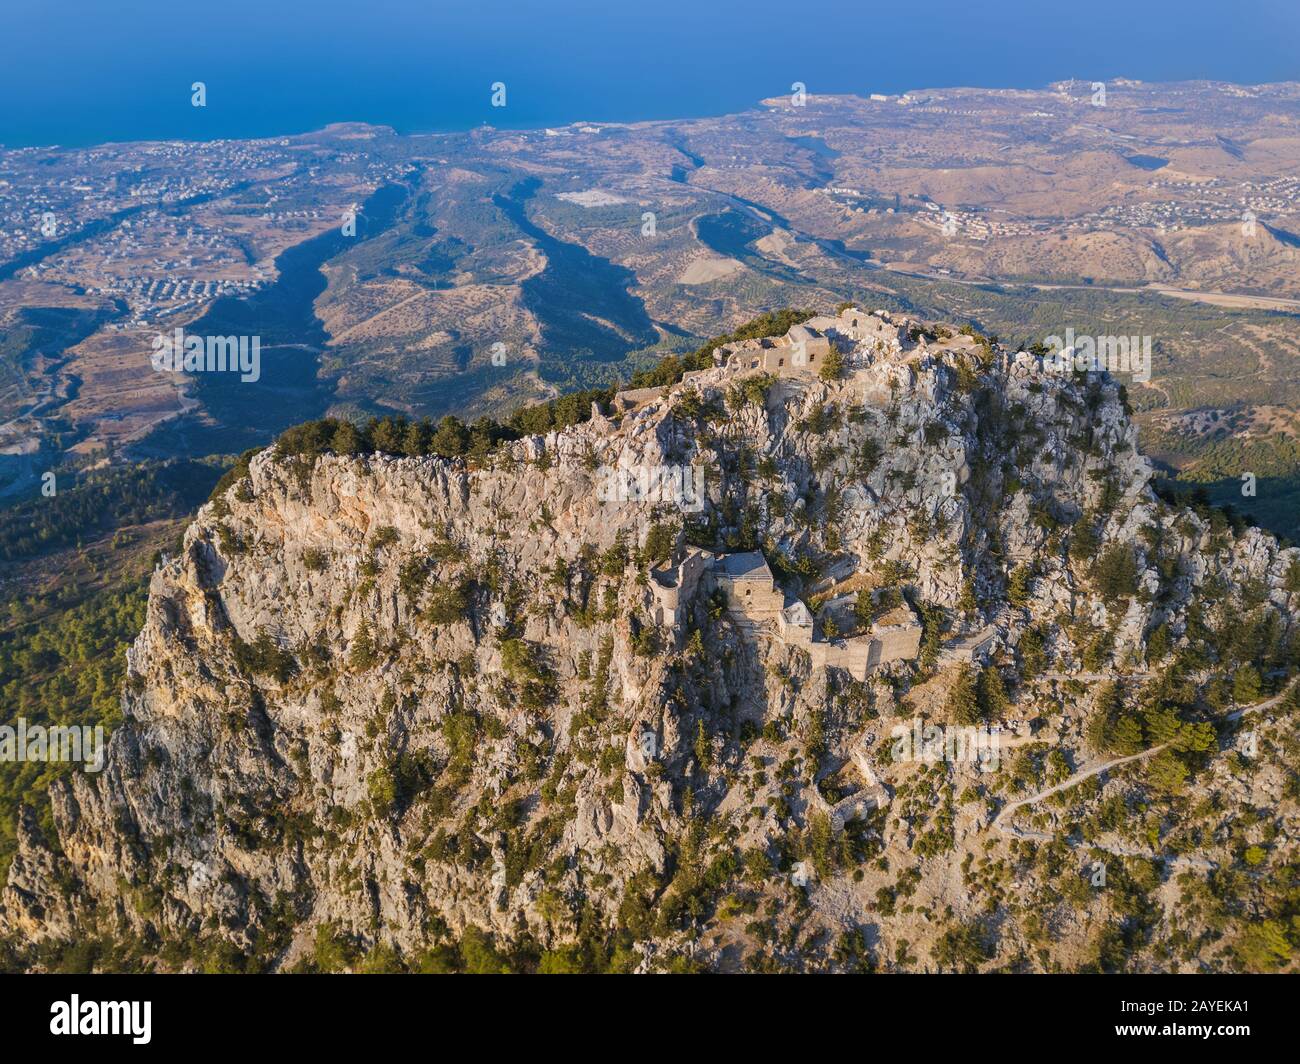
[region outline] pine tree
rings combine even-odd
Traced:
[[[978,697],[980,716],[985,719],[997,719],[1003,716],[1010,703],[1000,672],[996,667],[987,666],[979,673],[978,684]]]
[[[407,427],[402,439],[401,450],[403,454],[412,457],[420,457],[428,454],[430,438],[432,434],[428,421],[417,423],[411,422]]]
[[[1163,750],[1150,760],[1148,772],[1148,780],[1155,789],[1166,794],[1177,794],[1183,789],[1188,773],[1187,767],[1178,756],[1168,750]]]
[[[1168,625],[1163,623],[1152,630],[1148,637],[1146,658],[1148,665],[1155,665],[1168,656],[1171,643]]]
[[[354,638],[349,655],[349,664],[355,668],[363,669],[371,667],[377,661],[377,652],[372,632],[368,621],[362,621]]]
[[[1247,705],[1258,701],[1262,688],[1262,679],[1257,669],[1251,663],[1246,663],[1237,670],[1233,679],[1232,690],[1233,701],[1239,705]]]
[[[339,424],[330,441],[329,449],[339,455],[347,456],[361,454],[365,448],[361,436],[355,425],[348,421],[344,421]]]
[[[1144,714],[1147,734],[1152,745],[1162,745],[1173,744],[1177,742],[1182,725],[1176,713],[1170,708],[1162,706],[1150,709]]]
[[[962,613],[973,613],[978,607],[978,602],[975,595],[973,580],[968,577],[963,581],[957,605],[958,611]]]
[[[963,664],[958,672],[945,703],[945,711],[948,719],[959,725],[973,725],[981,719],[981,711],[976,672],[970,664]]]
[[[694,744],[694,751],[697,763],[702,771],[707,771],[710,764],[711,744],[705,729],[703,719],[697,721],[697,732]]]
[[[838,379],[842,374],[844,362],[842,354],[833,345],[820,366],[819,375],[822,380],[830,382]]]
[[[1031,572],[1029,564],[1022,564],[1013,569],[1008,578],[1007,593],[1007,598],[1011,605],[1018,608],[1024,607],[1030,600],[1029,588],[1031,577]]]
[[[1129,716],[1125,716],[1118,719],[1114,724],[1110,733],[1110,751],[1120,756],[1128,756],[1141,752],[1146,746],[1141,726],[1135,718]]]
[[[463,423],[457,418],[448,414],[439,422],[430,442],[430,448],[433,454],[443,457],[457,457],[465,454],[468,446],[468,431]]]

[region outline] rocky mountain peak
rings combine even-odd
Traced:
[[[31,939],[64,939],[91,929],[158,959],[178,955],[269,968],[357,966],[380,954],[435,968],[470,935],[494,956],[571,957],[630,971],[672,966],[926,967],[975,927],[985,961],[1008,964],[1038,948],[1042,930],[1012,921],[993,927],[972,884],[1004,862],[1027,868],[1016,891],[1048,890],[1090,851],[1071,835],[1070,816],[1097,816],[1109,801],[1171,796],[1227,770],[1199,727],[1282,688],[1295,666],[1299,553],[1212,510],[1167,502],[1156,493],[1118,382],[1101,373],[1060,373],[1036,357],[945,326],[852,311],[771,345],[735,349],[670,386],[622,393],[584,422],[457,458],[268,448],[201,509],[176,555],[152,574],[146,623],[130,652],[123,725],[113,736],[105,771],[54,785],[55,838],[25,819],[0,910],[4,924]],[[915,721],[994,734],[996,763],[898,753]],[[1128,747],[1162,775],[1082,780],[1065,805],[1037,804],[1035,793]],[[1169,877],[1157,834],[1138,847],[1107,820],[1087,838]],[[1056,963],[1080,965],[1097,944],[1087,920],[1061,916]],[[1034,864],[1030,827],[1052,840],[1056,863]],[[820,354],[823,368],[782,361],[801,345]],[[1234,624],[1264,635],[1256,646],[1233,639]],[[1260,681],[1255,692],[1232,688],[1245,668]],[[1084,899],[1104,925],[1109,897]]]

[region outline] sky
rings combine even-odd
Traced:
[[[885,3],[869,0],[355,0],[224,0],[203,4],[134,0],[7,0],[0,14],[0,144],[10,147],[47,144],[84,145],[115,140],[262,136],[307,131],[337,120],[389,124],[404,132],[466,129],[485,123],[517,127],[721,114],[744,109],[801,81],[811,93],[871,93],[946,86],[1037,87],[1062,78],[1170,80],[1210,78],[1248,83],[1300,79],[1300,0],[1073,0],[937,0]],[[507,107],[490,107],[492,83],[505,82]],[[191,107],[191,84],[206,83],[207,107]]]

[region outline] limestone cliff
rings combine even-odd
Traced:
[[[264,967],[328,966],[327,945],[344,942],[342,965],[383,950],[413,967],[477,927],[504,953],[559,955],[572,944],[608,967],[934,967],[977,938],[982,964],[1028,968],[1101,964],[1107,927],[1128,927],[1115,893],[1083,892],[1062,910],[1059,877],[1085,875],[1098,843],[1150,864],[1156,924],[1178,920],[1162,830],[1145,811],[1078,835],[1079,817],[1098,816],[1111,799],[1179,803],[1222,771],[1228,733],[1184,759],[1182,791],[1152,791],[1140,765],[1084,784],[1063,803],[1026,808],[1046,842],[994,829],[997,810],[1094,761],[1084,731],[1100,680],[1118,678],[1118,715],[1132,714],[1148,749],[1164,736],[1139,715],[1155,684],[1177,689],[1182,726],[1213,718],[1225,683],[1246,663],[1269,692],[1294,668],[1297,554],[1260,532],[1157,499],[1118,385],[1104,376],[1058,376],[1032,357],[924,326],[904,350],[856,360],[838,380],[709,370],[610,421],[603,417],[471,459],[264,453],[190,525],[181,551],[153,573],[146,625],[130,651],[124,713],[102,776],[76,775],[53,790],[57,838],[43,838],[27,817],[3,897],[3,927],[24,943],[96,934],[132,942],[161,967],[193,967],[230,954]],[[648,571],[679,556],[689,542],[718,553],[762,549],[785,593],[811,606],[817,642],[844,637],[882,595],[925,619],[921,655],[854,677],[765,628],[740,625],[715,593],[693,596],[680,624],[657,627]],[[1033,721],[1037,732],[991,773],[961,762],[913,762],[890,754],[892,726],[905,717],[950,718],[973,671],[981,723]],[[703,468],[704,505],[686,513],[669,498],[609,497],[610,470]],[[1231,644],[1235,623],[1270,635],[1263,649]],[[1164,963],[1138,942],[1123,963],[1148,968]],[[1210,824],[1197,851],[1222,864]],[[1241,782],[1247,793],[1282,785],[1266,776]],[[1294,801],[1279,794],[1279,818],[1294,818]]]

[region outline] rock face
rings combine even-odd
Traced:
[[[640,968],[691,943],[697,963],[733,968],[766,941],[749,913],[767,901],[808,925],[888,941],[894,932],[873,901],[886,877],[872,862],[865,877],[818,849],[818,810],[880,807],[862,853],[906,859],[914,833],[906,815],[890,819],[887,789],[874,775],[856,804],[853,764],[912,690],[929,681],[942,640],[989,630],[1024,717],[1036,696],[1013,649],[1034,629],[1054,671],[1079,671],[1084,650],[1065,630],[1079,623],[1108,638],[1088,665],[1101,673],[1143,662],[1150,633],[1161,625],[1177,650],[1207,584],[1227,610],[1247,587],[1292,631],[1294,596],[1283,584],[1297,557],[1254,529],[1241,535],[1156,500],[1118,386],[1106,377],[1056,377],[1033,358],[932,339],[870,360],[842,380],[739,378],[727,368],[707,371],[626,413],[507,444],[485,460],[260,453],[240,480],[206,505],[151,581],[146,624],[130,651],[123,726],[113,735],[104,773],[54,784],[55,839],[24,819],[1,910],[4,929],[28,942],[94,933],[182,947],[182,966],[218,943],[277,968],[311,958],[321,929],[409,957],[475,926],[502,943],[552,948],[604,927],[632,939]],[[714,551],[764,549],[787,590],[814,606],[846,587],[898,587],[926,617],[930,657],[883,668],[862,684],[779,641],[737,627],[704,595],[683,605],[680,622],[657,628],[647,571],[689,540]],[[684,515],[667,499],[601,499],[600,470],[704,466],[707,504]],[[966,912],[973,903],[953,877],[961,846],[922,861],[933,894]],[[785,944],[778,929],[766,947],[790,965],[837,966],[820,947]],[[1108,588],[1092,578],[1091,563],[1117,549],[1127,560]],[[1096,543],[1082,559],[1068,550],[1086,524]],[[979,816],[957,838],[986,828]]]

